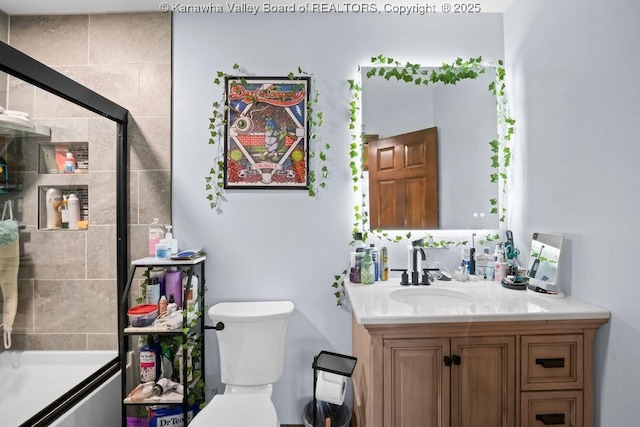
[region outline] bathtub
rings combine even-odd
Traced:
[[[2,426],[10,427],[27,426],[53,426],[62,427],[80,425],[103,426],[112,426],[119,425],[121,421],[119,398],[120,389],[119,368],[116,351],[5,351],[0,354],[0,414],[2,418]],[[74,425],[75,412],[86,421]],[[90,414],[96,410],[102,410],[106,413],[95,418]],[[103,425],[103,415],[108,418]],[[97,400],[101,405],[94,405]]]

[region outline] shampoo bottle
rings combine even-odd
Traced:
[[[147,344],[140,349],[140,379],[141,383],[156,381],[160,378],[161,372],[161,349],[159,343],[151,336],[149,336]]]
[[[80,221],[80,202],[78,197],[74,194],[70,194],[67,200],[68,208],[68,215],[69,229],[78,229],[78,221]]]
[[[46,193],[46,197],[47,229],[60,229],[62,226],[62,221],[60,207],[62,203],[62,198],[61,194],[59,190],[55,188],[49,188]]]

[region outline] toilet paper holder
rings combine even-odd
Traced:
[[[351,377],[355,368],[357,361],[356,357],[335,353],[323,350],[318,355],[314,356],[314,360],[312,366],[314,371],[313,386],[313,411],[312,426],[316,427],[317,417],[317,403],[316,388],[318,377],[318,371],[322,371],[345,377]]]

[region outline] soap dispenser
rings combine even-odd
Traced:
[[[164,237],[159,243],[162,244],[166,245],[171,248],[170,249],[171,255],[174,255],[178,253],[178,243],[177,239],[174,239],[172,233],[172,226],[167,224],[166,228],[167,230]]]

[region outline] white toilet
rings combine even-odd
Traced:
[[[216,331],[219,347],[221,380],[225,385],[224,394],[216,395],[192,421],[188,427],[279,427],[279,421],[271,399],[272,385],[282,377],[287,322],[294,309],[293,303],[289,301],[266,301],[264,302],[224,302],[216,304],[209,309],[209,316],[215,324],[222,321],[224,329]]]

